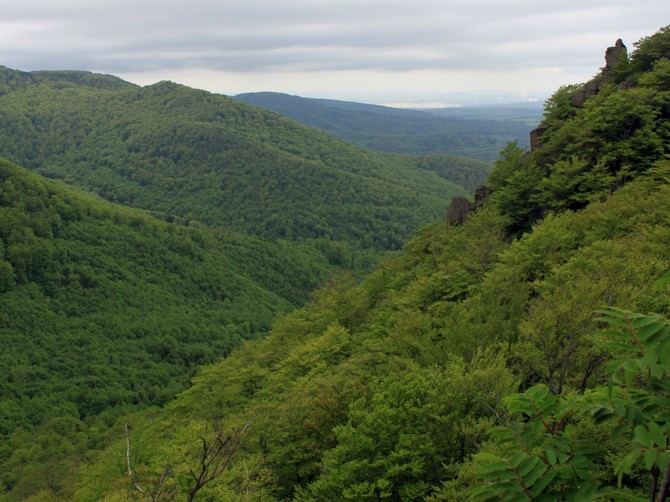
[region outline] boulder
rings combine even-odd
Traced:
[[[538,127],[530,131],[530,143],[531,151],[536,149],[540,147],[541,139],[542,134],[546,131],[546,127],[539,126]]]
[[[615,46],[607,48],[605,55],[606,66],[603,70],[603,73],[611,71],[617,63],[628,58],[627,48],[626,47],[621,39],[618,39],[615,44]]]
[[[481,185],[476,188],[474,195],[474,204],[472,208],[473,211],[483,206],[487,201],[491,193],[492,193],[490,189],[484,185]]]
[[[447,222],[451,225],[459,225],[467,221],[469,214],[471,211],[471,205],[467,198],[458,196],[452,199],[447,211]]]

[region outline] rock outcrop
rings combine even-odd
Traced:
[[[598,93],[604,84],[612,75],[617,64],[628,59],[627,49],[622,40],[618,39],[614,46],[607,48],[605,55],[605,67],[601,68],[601,73],[587,83],[571,97],[570,104],[575,107],[582,107],[588,98]],[[473,203],[464,197],[457,197],[453,198],[447,210],[447,222],[454,226],[459,225],[467,221],[471,213],[484,205],[492,192],[486,186],[480,185],[475,191]],[[546,130],[542,123],[530,132],[530,141],[531,151],[540,147],[542,135]],[[622,82],[618,88],[624,90],[630,87],[630,83]]]
[[[622,40],[618,39],[614,46],[607,48],[605,54],[605,66],[601,69],[601,73],[588,82],[570,98],[570,104],[575,107],[579,108],[583,107],[588,98],[597,94],[608,79],[612,76],[614,69],[619,62],[624,61],[628,59],[628,51]],[[530,131],[530,146],[532,151],[540,147],[542,134],[547,130],[540,124],[537,128]],[[629,83],[623,82],[619,88],[624,90],[631,86]]]
[[[627,60],[628,56],[627,48],[626,47],[621,39],[618,39],[615,44],[615,46],[607,48],[605,55],[606,66],[602,71],[603,75],[611,72],[618,63],[623,60]]]
[[[627,49],[622,40],[618,39],[614,46],[607,48],[605,55],[605,67],[603,67],[600,74],[590,81],[585,84],[583,88],[572,96],[571,101],[571,105],[577,107],[582,107],[587,99],[592,96],[597,94],[604,84],[610,77],[616,65],[621,61],[629,59]]]
[[[540,142],[542,134],[546,131],[546,128],[540,125],[536,128],[530,131],[530,145],[531,151],[534,150],[540,146]]]
[[[447,222],[452,226],[463,224],[469,217],[470,213],[471,213],[484,205],[492,192],[485,186],[481,185],[476,188],[474,196],[474,202],[470,202],[466,197],[454,197],[447,209]]]
[[[489,188],[484,185],[481,185],[476,188],[474,195],[474,204],[471,210],[476,210],[480,207],[484,205],[487,201],[492,192]]]
[[[458,196],[453,198],[450,203],[447,210],[447,222],[451,225],[458,225],[463,223],[467,220],[471,210],[471,204],[467,198]]]

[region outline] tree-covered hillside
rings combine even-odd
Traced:
[[[141,88],[110,77],[76,72],[46,72],[26,73],[0,68],[0,155],[35,171],[97,193],[111,201],[220,226],[253,235],[297,240],[315,238],[347,242],[357,247],[382,250],[399,248],[417,227],[440,216],[453,196],[465,194],[464,189],[433,170],[417,168],[415,160],[397,156],[383,156],[357,148],[277,115],[226,97],[166,82]],[[464,172],[474,168],[483,181],[483,165],[467,159],[454,159]]]
[[[488,161],[494,160],[507,142],[516,141],[524,145],[528,142],[528,125],[523,122],[508,120],[465,119],[461,117],[452,118],[444,114],[436,115],[426,111],[409,110],[342,101],[315,99],[270,92],[257,92],[237,95],[236,99],[274,111],[301,123],[319,129],[351,143],[377,151],[419,155],[434,154],[458,155]]]
[[[667,287],[670,264],[670,129],[670,26],[639,42],[630,61],[623,61],[583,106],[573,106],[570,99],[580,88],[562,88],[548,101],[541,146],[528,155],[510,144],[490,178],[493,194],[463,225],[451,226],[442,220],[429,226],[359,285],[340,279],[321,289],[307,306],[278,320],[267,338],[246,345],[200,373],[192,387],[162,409],[123,418],[81,464],[76,478],[51,485],[27,479],[18,466],[29,454],[21,449],[21,435],[14,436],[4,466],[13,474],[4,481],[10,494],[38,493],[42,500],[140,500],[138,485],[162,499],[231,500],[371,501],[386,500],[665,500],[670,481],[670,368],[668,364],[670,325],[660,317],[630,314],[611,307],[670,316],[670,292]],[[219,476],[200,487],[197,474],[217,459],[209,454],[228,438],[233,440]],[[74,426],[61,428],[65,437],[77,437]]]
[[[259,338],[269,330],[274,317],[306,302],[309,292],[332,271],[325,258],[315,247],[279,241],[273,243],[223,230],[215,231],[193,223],[160,221],[146,213],[113,204],[46,179],[0,159],[0,434],[0,486],[13,478],[4,462],[15,448],[7,440],[29,434],[20,443],[38,455],[20,462],[20,471],[26,462],[50,469],[69,453],[55,434],[50,440],[58,442],[52,446],[40,445],[33,435],[59,428],[61,424],[75,424],[80,435],[76,448],[85,448],[86,436],[92,440],[119,416],[138,409],[166,403],[184,388],[199,367],[225,356],[244,339]]]

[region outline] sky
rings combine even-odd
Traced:
[[[442,106],[544,100],[562,85],[586,82],[604,65],[604,51],[620,37],[632,52],[636,41],[670,23],[670,3],[666,0],[301,0],[83,0],[0,0],[0,65],[23,71],[69,69],[109,73],[141,85],[169,80],[218,93],[233,95],[246,92],[273,91],[312,97],[339,99],[398,106]]]

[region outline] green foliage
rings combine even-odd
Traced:
[[[0,77],[11,91],[0,95],[0,155],[49,177],[58,178],[98,194],[107,200],[162,213],[166,219],[183,218],[267,238],[296,240],[321,239],[345,242],[359,249],[398,250],[416,228],[441,216],[453,196],[467,194],[462,187],[451,181],[447,171],[455,168],[442,165],[436,170],[417,168],[415,158],[374,154],[270,113],[232,99],[166,82],[142,88],[118,83],[111,77],[74,72],[47,72],[27,73],[5,70]],[[451,158],[447,163],[478,170],[474,177],[484,179],[483,162]]]
[[[321,100],[268,92],[241,94],[234,98],[274,111],[307,126],[313,127],[358,146],[376,151],[437,157],[452,161],[451,154],[489,161],[496,159],[499,151],[509,141],[516,140],[525,145],[528,141],[527,124],[517,118],[518,111],[511,112],[512,117],[505,117],[506,109],[476,107],[457,110],[435,110],[431,112],[393,108],[334,100]],[[481,167],[484,163],[469,161],[471,165]],[[532,111],[524,110],[524,114],[533,115]]]
[[[274,316],[305,301],[310,290],[331,270],[321,254],[308,245],[299,246],[285,242],[270,243],[246,236],[161,221],[138,211],[116,206],[43,178],[0,160],[0,335],[4,344],[0,362],[0,464],[5,486],[18,498],[42,488],[59,491],[72,489],[72,467],[118,416],[151,405],[163,405],[186,387],[199,366],[222,358],[245,339],[260,337],[269,330]],[[55,435],[56,423],[72,422],[69,430]]]
[[[496,168],[491,175],[491,182],[494,192],[494,202],[500,211],[509,217],[510,223],[508,228],[510,233],[517,235],[530,229],[530,225],[542,216],[543,210],[539,202],[541,198],[540,187],[543,177],[542,171],[535,165],[530,163],[524,158],[520,149],[514,145],[509,145],[501,154],[501,160],[497,162]]]
[[[578,85],[568,85],[566,86],[561,86],[553,95],[549,97],[545,103],[544,114],[544,119],[541,124],[545,130],[543,134],[543,139],[547,138],[558,129],[566,122],[577,115],[577,109],[571,105],[571,99],[575,93],[582,87]]]
[[[474,193],[475,189],[484,183],[491,170],[491,165],[468,158],[443,155],[423,155],[419,156],[407,157],[404,158],[413,161],[417,168],[435,172],[438,176],[463,187],[470,193]]]
[[[622,488],[623,475],[630,472],[642,459],[644,467],[653,477],[650,496],[662,500],[670,487],[665,479],[659,486],[659,476],[670,469],[670,453],[668,449],[668,436],[670,432],[670,321],[655,315],[645,315],[612,308],[599,310],[601,317],[596,319],[613,327],[598,334],[604,339],[604,348],[620,356],[608,366],[611,377],[609,386],[596,388],[583,395],[562,396],[551,392],[546,386],[539,384],[522,394],[514,394],[505,399],[509,423],[496,429],[492,435],[494,453],[481,453],[476,456],[480,479],[487,483],[471,490],[472,500],[594,500],[609,494],[598,475],[597,463],[602,461],[602,450],[591,438],[580,436],[579,414],[591,416],[597,426],[608,421],[618,422],[612,437],[632,446],[614,468],[618,481],[618,487]]]
[[[670,432],[670,322],[664,318],[656,315],[646,315],[611,308],[601,311],[598,319],[614,328],[600,334],[607,339],[606,347],[618,356],[607,368],[612,372],[610,388],[593,391],[586,401],[596,423],[611,420],[618,422],[616,432],[625,436],[632,442],[632,448],[616,467],[618,485],[622,486],[623,475],[630,472],[639,459],[643,459],[645,469],[649,470],[657,483],[659,474],[666,474],[670,469],[670,450],[667,443]],[[667,496],[670,489],[670,480],[663,480],[659,490]],[[651,498],[656,496],[656,482],[652,486]]]
[[[639,462],[630,465],[627,490],[616,490],[616,468],[638,444],[633,430],[616,436],[616,420],[593,424],[594,403],[610,405],[605,367],[618,354],[591,330],[592,311],[603,305],[624,304],[636,309],[670,313],[670,296],[653,285],[670,266],[668,218],[670,203],[668,162],[661,159],[668,143],[663,120],[667,98],[662,87],[666,68],[660,62],[628,96],[608,87],[584,109],[569,109],[568,90],[557,96],[547,119],[553,121],[544,146],[529,155],[510,144],[490,178],[495,192],[489,204],[475,212],[466,224],[454,228],[442,221],[425,228],[397,255],[384,262],[362,284],[334,283],[320,291],[309,305],[279,320],[265,340],[250,344],[202,372],[193,386],[158,415],[138,417],[153,431],[146,440],[151,445],[169,445],[175,433],[183,445],[202,417],[224,416],[234,424],[254,420],[247,445],[223,485],[230,500],[245,498],[245,486],[252,486],[259,499],[338,500],[399,499],[466,500],[474,486],[477,498],[528,500],[527,493],[539,500],[585,500],[609,493],[633,498],[643,492],[654,474]],[[108,469],[96,478],[112,492],[122,474]],[[174,445],[154,448],[157,462],[146,461],[158,469]],[[110,446],[84,472],[98,471],[114,449]],[[643,122],[629,131],[624,128],[628,111]],[[609,116],[603,104],[616,105],[624,117]],[[637,432],[653,437],[663,442],[654,425]],[[611,145],[596,145],[598,135],[611,137]],[[501,402],[509,394],[509,412],[502,411]],[[510,427],[491,429],[502,418]],[[593,132],[579,137],[587,122]],[[223,496],[222,487],[208,493]],[[333,259],[343,250],[331,248]],[[663,432],[661,419],[652,418]],[[313,244],[329,248],[324,240]]]
[[[664,144],[666,129],[662,123],[662,115],[658,98],[658,90],[666,91],[670,89],[634,88],[626,91],[600,95],[589,101],[583,116],[584,139],[580,147],[580,154],[597,167],[602,166],[606,172],[614,174],[616,182],[620,183],[631,178],[635,171],[644,171],[657,159],[661,158],[665,150]]]
[[[667,155],[670,132],[668,128],[670,82],[667,77],[667,28],[639,44],[642,51],[635,51],[628,66],[627,85],[622,87],[617,85],[623,78],[615,77],[601,81],[598,93],[587,100],[583,107],[572,106],[571,99],[579,87],[569,86],[559,89],[546,103],[540,147],[522,157],[508,146],[489,179],[489,183],[496,192],[492,200],[502,212],[510,216],[508,231],[513,236],[529,230],[534,223],[550,213],[567,209],[579,210],[585,207],[589,202],[600,199],[647,170]]]
[[[179,430],[187,443],[189,423],[201,417],[224,416],[234,424],[255,420],[244,452],[223,484],[237,494],[225,493],[231,500],[244,496],[244,467],[265,480],[254,488],[280,499],[318,500],[408,497],[459,500],[477,480],[468,459],[487,439],[502,398],[521,385],[527,388],[537,384],[571,395],[606,383],[602,368],[611,354],[591,332],[592,311],[609,300],[670,311],[668,295],[655,290],[652,283],[669,267],[667,216],[670,212],[666,170],[662,166],[617,191],[611,198],[577,213],[569,211],[546,219],[520,240],[510,243],[504,234],[506,220],[490,206],[478,211],[466,225],[454,228],[440,222],[422,230],[401,255],[388,260],[358,287],[348,282],[332,283],[317,294],[309,305],[279,320],[264,342],[251,343],[205,371],[159,418],[146,419],[156,431],[147,442],[151,444],[171,443],[166,431]],[[600,430],[589,430],[587,415],[573,414],[564,428],[554,430],[558,442],[581,445],[577,451],[585,453],[590,441],[602,445],[588,455],[602,485],[613,471],[615,459],[625,456]],[[571,398],[550,394],[558,421]],[[584,472],[578,465],[566,465],[559,474],[567,479],[569,472]],[[167,453],[156,452],[156,459],[167,459]],[[176,417],[186,417],[186,423],[175,423]],[[543,456],[540,446],[534,456]]]
[[[479,361],[468,368],[460,360],[455,360],[442,367],[408,369],[399,378],[394,376],[372,386],[370,399],[358,399],[350,406],[348,424],[334,428],[338,445],[324,454],[322,475],[310,485],[303,495],[305,500],[413,500],[425,497],[446,474],[445,464],[463,461],[485,435],[490,423],[487,418],[483,418],[485,406],[495,406],[498,398],[511,388],[512,380],[500,361],[486,360],[487,368]]]
[[[665,59],[670,59],[670,26],[666,26],[661,28],[658,32],[650,36],[644,37],[635,43],[636,49],[633,54],[630,64],[623,69],[623,75],[619,78],[634,78],[639,74],[651,70],[654,65],[660,60]]]
[[[592,470],[601,453],[600,449],[592,441],[579,438],[572,419],[577,410],[573,399],[551,393],[547,387],[540,384],[531,388],[523,394],[515,394],[505,399],[506,408],[512,420],[507,426],[499,427],[493,431],[492,438],[496,446],[495,453],[479,453],[476,459],[483,464],[479,473],[480,479],[490,482],[471,491],[472,500],[565,500],[569,501],[592,500],[599,496],[599,484],[592,479]]]
[[[29,175],[5,177],[1,224],[4,301],[12,309],[2,311],[3,341],[21,331],[20,342],[8,344],[7,377],[0,380],[0,417],[11,417],[0,453],[5,497],[127,501],[135,496],[126,475],[123,423],[133,423],[136,448],[132,462],[138,473],[155,480],[170,462],[174,470],[168,487],[174,499],[187,495],[199,437],[207,437],[208,423],[250,427],[229,469],[198,493],[203,500],[468,500],[587,500],[595,498],[635,500],[660,492],[666,472],[668,435],[667,340],[670,292],[661,287],[670,268],[670,164],[667,160],[668,65],[659,59],[625,90],[609,83],[581,109],[569,109],[569,91],[556,96],[547,114],[550,125],[542,147],[529,154],[510,144],[491,177],[495,194],[460,227],[440,220],[420,230],[402,251],[389,257],[360,284],[351,276],[331,280],[303,307],[275,320],[267,336],[247,342],[193,377],[193,385],[169,401],[173,388],[158,387],[158,382],[182,382],[232,332],[242,339],[264,334],[275,307],[303,298],[298,291],[327,264],[359,260],[356,243],[314,233],[299,248],[284,242],[271,244],[207,230],[177,217],[172,224],[63,190]],[[161,103],[163,118],[202,101],[166,82],[150,89],[118,90],[139,113],[142,99]],[[171,146],[151,141],[152,129],[134,124],[127,132],[134,152],[158,148],[161,169],[170,172]],[[275,129],[253,120],[282,121],[277,117],[239,106],[236,126],[242,134],[250,117],[258,134],[272,136]],[[592,311],[616,304],[659,315],[641,315],[606,307],[600,315],[615,329],[593,334]],[[277,133],[272,147],[301,159],[301,142]],[[49,371],[76,382],[74,396],[64,385],[48,387]],[[113,181],[115,158],[102,152],[100,168]],[[56,465],[68,466],[62,484],[45,482]],[[137,358],[95,359],[100,345],[102,354],[130,352]],[[171,365],[176,356],[194,363],[181,374]],[[369,164],[351,162],[351,170],[373,177]],[[225,140],[206,126],[202,142]],[[43,385],[62,399],[37,398]],[[396,165],[386,174],[399,181],[406,172]],[[246,328],[242,317],[252,310],[256,315]],[[29,132],[33,122],[18,120],[14,123]],[[192,134],[174,121],[174,134]],[[42,336],[69,321],[55,337]],[[198,156],[184,147],[179,156]],[[76,237],[76,247],[60,241]],[[114,385],[122,377],[131,388]],[[324,225],[316,214],[309,224]]]

